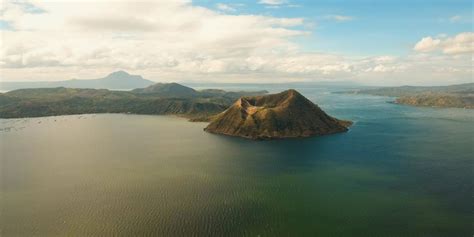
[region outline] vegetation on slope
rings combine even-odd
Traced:
[[[413,86],[389,87],[351,91],[348,93],[365,94],[384,96],[397,97],[394,102],[398,104],[403,104],[415,106],[438,107],[466,108],[470,109],[474,109],[474,83],[445,86],[421,87]]]
[[[328,115],[318,107],[295,90],[288,90],[281,93],[263,96],[243,97],[238,100],[229,108],[220,114],[215,116],[211,122],[205,129],[208,132],[233,136],[238,136],[246,138],[255,139],[285,138],[296,137],[305,137],[319,135],[323,135],[346,131],[351,122],[336,119]]]
[[[88,89],[66,88],[62,87],[56,88],[26,89],[22,89],[0,94],[0,118],[34,117],[60,115],[92,113],[122,113],[145,114],[172,114],[184,116],[199,121],[206,120],[208,116],[216,114],[223,111],[237,99],[242,94],[236,93],[211,94],[198,92],[190,88],[185,90],[196,92],[189,94],[182,94],[183,86],[177,86],[173,85],[173,88],[178,88],[178,90],[169,89],[165,91],[154,91],[150,90],[146,93],[134,91],[112,91],[105,89]],[[265,91],[261,91],[256,93],[266,93]]]

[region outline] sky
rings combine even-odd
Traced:
[[[99,78],[118,70],[124,70],[132,74],[138,74],[148,79],[161,82],[275,83],[307,81],[348,81],[368,85],[442,85],[473,82],[473,62],[474,42],[472,1],[458,0],[239,0],[226,1],[222,0],[84,0],[80,1],[56,0],[0,0],[0,81],[51,81],[75,78]]]

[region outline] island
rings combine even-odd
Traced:
[[[388,87],[365,89],[340,92],[338,93],[343,93],[366,94],[382,96],[396,97],[392,103],[405,105],[429,107],[452,108],[457,108],[474,109],[474,83],[464,83],[466,84],[461,84],[446,86],[433,86],[429,87],[423,86],[412,86]]]
[[[332,117],[327,114],[316,105],[295,90],[291,89],[277,94],[272,94],[260,96],[249,96],[239,98],[233,105],[223,112],[213,117],[210,123],[204,130],[211,133],[254,139],[295,138],[300,137],[318,136],[349,131],[348,128],[352,123],[350,121],[340,120]]]

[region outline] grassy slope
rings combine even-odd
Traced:
[[[288,138],[291,137],[305,137],[317,135],[322,135],[347,131],[347,128],[351,123],[347,121],[342,121],[334,118],[328,115],[317,106],[293,89],[276,94],[272,94],[263,96],[243,97],[237,101],[228,109],[215,117],[205,130],[209,132],[253,139]]]
[[[158,93],[149,93],[145,94],[126,91],[112,91],[104,89],[83,89],[65,88],[61,87],[59,88],[22,89],[0,94],[0,117],[5,118],[32,117],[72,114],[95,113],[124,113],[147,114],[172,114],[181,115],[198,120],[202,120],[208,116],[224,111],[240,94],[230,93],[215,94],[205,93],[197,93],[191,96],[172,96],[172,92],[165,95]]]
[[[423,87],[412,86],[390,87],[352,91],[356,93],[376,95],[383,96],[398,97],[395,101],[395,103],[417,106],[438,107],[468,108],[474,108],[474,83],[445,86]]]

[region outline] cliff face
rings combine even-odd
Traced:
[[[211,123],[204,130],[209,132],[233,136],[238,136],[246,138],[255,139],[287,138],[316,136],[348,131],[351,122],[336,119],[328,115],[316,105],[307,99],[295,90],[288,90],[280,93],[262,96],[247,97],[243,97],[239,99],[230,107],[225,111],[215,116]]]

